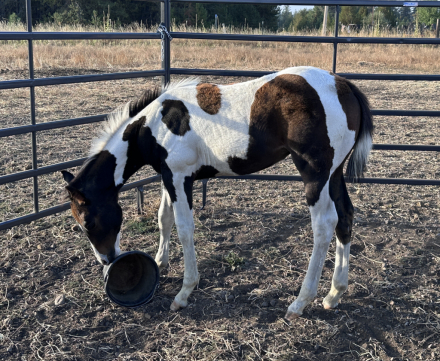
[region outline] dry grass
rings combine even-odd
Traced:
[[[349,184],[348,189],[355,208],[355,220],[350,271],[349,288],[337,310],[325,311],[320,304],[330,285],[335,251],[332,245],[325,263],[316,303],[311,304],[296,323],[289,325],[282,319],[286,309],[298,293],[312,249],[312,233],[302,185],[297,182],[264,182],[211,180],[208,187],[208,205],[201,211],[201,183],[196,183],[194,192],[195,238],[201,282],[190,297],[188,307],[177,314],[169,312],[169,306],[182,284],[183,267],[181,247],[174,230],[170,250],[170,268],[161,275],[161,286],[150,304],[134,309],[125,309],[110,303],[103,290],[102,270],[95,260],[85,236],[77,231],[70,213],[66,212],[0,233],[0,359],[11,360],[296,360],[328,361],[375,360],[438,360],[440,339],[439,277],[440,273],[440,195],[438,187],[425,187]],[[173,66],[276,70],[287,65],[318,65],[329,69],[332,49],[328,45],[236,43],[177,40],[173,41]],[[71,75],[81,73],[159,67],[159,45],[157,41],[133,42],[35,42],[42,60],[48,48],[58,59],[39,61],[38,76]],[[41,122],[107,112],[139,95],[144,88],[157,85],[161,79],[132,79],[118,81],[64,85],[36,88],[37,121]],[[394,82],[358,81],[357,85],[365,92],[376,109],[440,109],[440,88],[433,82]],[[160,190],[159,183],[146,187],[145,215],[138,216],[133,191],[120,194],[124,212],[122,250],[137,249],[155,255],[159,236],[156,217]],[[383,152],[373,151],[366,177],[415,177],[440,179],[439,154],[435,152]],[[366,72],[438,72],[438,63],[427,60],[436,55],[428,52],[424,61],[396,58],[392,66],[380,59],[399,47],[365,46],[341,47],[339,70],[360,68]],[[93,124],[38,133],[38,156],[41,166],[85,156],[91,139],[100,125]],[[437,120],[426,117],[376,117],[375,143],[440,144],[440,130]],[[0,220],[9,219],[32,212],[31,179],[0,186]],[[26,170],[31,161],[29,135],[0,138],[0,175]],[[0,122],[3,127],[29,124],[29,89],[12,89],[0,92]],[[60,173],[39,176],[41,209],[59,204],[64,192]],[[27,76],[27,60],[12,58],[1,76],[8,80]],[[286,160],[265,171],[274,174],[294,174],[291,160]],[[132,62],[125,66],[118,54],[132,51]],[[204,81],[225,83],[245,80],[208,77]],[[8,51],[0,53],[0,59],[24,45],[7,43]],[[421,56],[429,47],[401,47]],[[148,168],[138,173],[134,180],[152,173]],[[58,306],[54,301],[61,293],[66,301]],[[365,47],[364,58],[355,53]]]
[[[215,69],[248,69],[271,70],[280,69],[291,66],[306,65],[315,66],[330,70],[333,48],[332,44],[242,42],[174,39],[171,48],[171,61],[173,67],[195,67]],[[44,69],[81,69],[85,71],[95,69],[105,69],[110,72],[128,68],[133,69],[151,70],[160,68],[160,42],[156,40],[85,40],[81,41],[34,41],[34,65],[37,71]],[[438,50],[435,46],[360,44],[340,44],[338,54],[338,72],[362,71],[380,68],[380,72],[413,73],[440,72]],[[2,51],[0,55],[0,69],[7,70],[26,69],[28,62],[27,43],[18,41],[7,41],[2,43]],[[36,27],[34,31],[103,31],[93,27],[60,27],[52,25],[41,25]],[[157,28],[148,28],[137,26],[121,28],[112,31],[138,32],[155,32]],[[243,33],[252,34],[259,33],[259,29],[240,29],[226,28],[227,33]],[[4,23],[0,23],[0,31],[24,30]],[[175,31],[206,31],[208,30],[173,26]],[[317,33],[292,33],[282,32],[283,35],[321,35]],[[381,36],[408,36],[411,34],[402,34],[382,32]],[[372,34],[360,32],[350,36],[367,36]],[[434,36],[430,33],[426,36]]]

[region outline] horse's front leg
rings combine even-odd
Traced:
[[[176,193],[176,200],[173,205],[175,220],[178,236],[182,245],[184,260],[184,276],[182,289],[175,298],[170,308],[173,311],[186,307],[188,303],[187,299],[197,284],[199,279],[193,236],[194,232],[194,225],[192,205],[192,186],[193,180],[191,176],[185,177],[179,181],[180,177],[176,176],[174,182]]]
[[[162,197],[160,206],[158,214],[158,219],[160,234],[160,241],[158,250],[156,255],[155,260],[160,270],[164,269],[168,265],[169,259],[169,246],[171,231],[172,227],[174,223],[174,217],[172,204],[171,199],[168,192],[162,182]]]

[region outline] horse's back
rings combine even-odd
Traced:
[[[164,102],[173,100],[182,103],[188,120],[188,131],[181,135],[188,138],[187,145],[195,148],[199,165],[209,165],[218,170],[218,174],[246,174],[255,172],[268,167],[292,153],[299,154],[309,153],[313,157],[330,149],[334,150],[334,164],[342,162],[354,144],[356,133],[347,127],[347,117],[341,104],[338,89],[344,81],[336,78],[327,71],[310,67],[294,67],[247,82],[230,85],[197,84],[175,89],[162,95]]]

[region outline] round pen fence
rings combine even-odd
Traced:
[[[235,34],[169,32],[170,26],[171,3],[188,2],[198,2],[191,0],[161,0],[161,25],[156,33],[119,33],[97,32],[32,32],[31,0],[26,0],[27,12],[27,32],[0,32],[0,40],[23,40],[28,42],[29,68],[29,78],[22,80],[0,81],[0,89],[9,89],[26,87],[30,89],[30,114],[31,124],[17,127],[0,129],[0,137],[5,137],[23,134],[31,134],[32,150],[32,169],[26,171],[0,176],[0,185],[31,178],[33,179],[33,201],[34,213],[0,223],[0,231],[17,225],[27,223],[69,209],[69,202],[43,210],[39,210],[38,189],[38,176],[81,165],[86,158],[77,159],[38,168],[37,143],[37,132],[104,121],[106,114],[40,123],[36,123],[35,106],[35,87],[147,77],[161,76],[163,85],[169,83],[171,75],[202,75],[259,77],[270,73],[265,71],[248,71],[170,68],[170,49],[172,38],[193,39],[229,40],[234,41],[328,43],[333,44],[333,55],[332,72],[349,79],[359,80],[404,81],[440,81],[440,75],[337,73],[338,44],[423,44],[440,45],[440,38],[390,38],[368,37],[342,37],[338,34],[340,6],[399,6],[438,7],[439,3],[435,1],[407,2],[399,1],[309,1],[306,5],[317,5],[336,6],[334,36],[243,35]],[[33,40],[82,40],[84,39],[102,40],[127,39],[161,39],[162,53],[162,69],[154,70],[92,75],[86,75],[39,78],[34,77]],[[364,183],[421,185],[440,185],[440,180],[434,179],[372,178],[363,178],[358,181]],[[371,114],[379,116],[409,116],[440,117],[440,110],[387,110],[373,109]],[[440,145],[373,144],[373,150],[424,151],[440,151]],[[126,184],[121,191],[137,188],[138,207],[142,207],[143,193],[143,185],[160,181],[160,174],[149,178]],[[300,176],[270,175],[256,175],[217,178],[289,181],[301,181]],[[299,5],[303,5],[305,1],[253,0],[222,0],[221,3]],[[203,181],[203,205],[206,201],[206,191],[207,181]],[[204,0],[205,3],[218,2],[213,0]]]

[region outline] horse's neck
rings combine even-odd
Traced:
[[[87,198],[93,197],[94,195],[102,193],[105,190],[109,190],[117,186],[114,181],[115,170],[117,165],[116,163],[117,159],[110,151],[104,149],[94,156],[88,159],[85,163],[74,181],[73,187],[85,194]]]
[[[142,125],[142,118],[125,126],[121,127],[119,131],[115,133],[104,149],[114,157],[115,161],[114,174],[114,182],[117,187],[123,184],[138,170],[144,165],[146,165],[145,158],[139,148],[139,131]]]
[[[142,116],[137,120],[129,124],[126,128],[122,136],[123,143],[126,143],[126,156],[125,165],[123,173],[123,179],[124,183],[143,166],[150,163],[148,162],[152,157],[151,147],[147,145],[148,141],[145,137],[145,125],[146,117]]]

